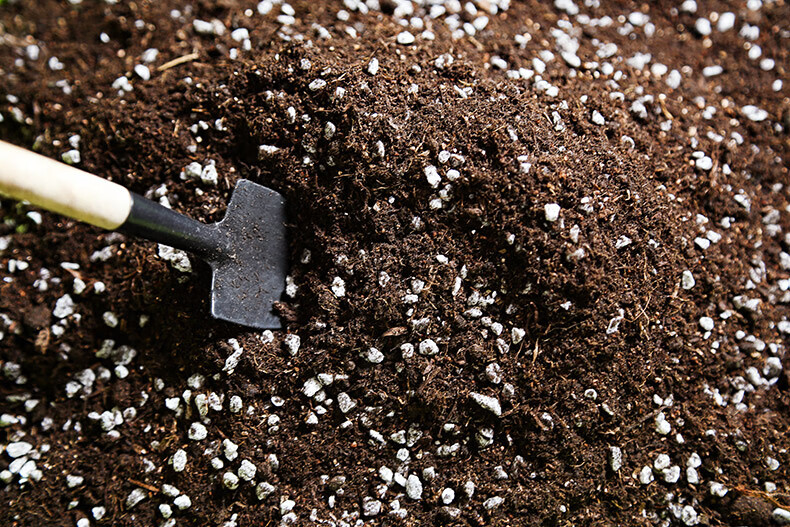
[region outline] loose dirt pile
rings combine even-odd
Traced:
[[[381,0],[333,2],[7,2],[0,9],[0,138],[72,163],[203,221],[219,220],[236,180],[243,177],[279,190],[288,200],[291,273],[280,311],[285,330],[260,333],[209,318],[207,268],[189,256],[7,202],[2,201],[0,315],[2,521],[8,525],[485,525],[767,525],[790,521],[787,337],[790,332],[790,194],[787,165],[790,110],[786,88],[790,10],[780,1],[654,3],[422,2]]]

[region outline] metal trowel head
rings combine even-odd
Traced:
[[[221,254],[205,258],[213,270],[211,300],[211,313],[216,318],[260,329],[276,329],[281,327],[280,321],[273,311],[273,306],[280,298],[285,287],[285,279],[288,271],[287,258],[288,252],[285,223],[285,200],[278,192],[246,180],[239,180],[236,186],[223,220],[214,226],[226,244]]]

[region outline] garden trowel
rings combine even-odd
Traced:
[[[73,167],[0,141],[0,193],[102,228],[131,234],[196,254],[207,262],[212,270],[211,313],[216,318],[260,329],[280,328],[280,322],[272,309],[284,290],[287,271],[287,248],[284,199],[278,192],[244,179],[238,181],[232,194],[223,220],[213,224],[205,224],[182,215],[132,192],[123,187]]]

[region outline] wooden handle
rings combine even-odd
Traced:
[[[109,230],[115,230],[125,222],[131,210],[132,199],[128,190],[121,186],[65,164],[15,146],[0,141],[0,193],[15,199],[27,201],[42,208]]]

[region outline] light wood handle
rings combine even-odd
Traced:
[[[0,193],[15,199],[27,201],[39,207],[109,230],[115,230],[125,222],[131,210],[132,199],[128,190],[121,186],[60,162],[0,141]]]

